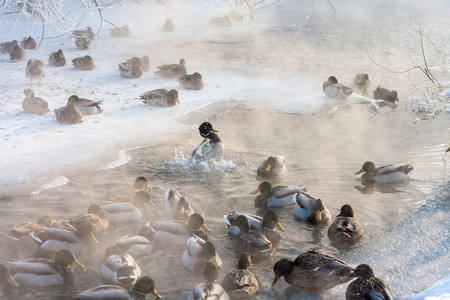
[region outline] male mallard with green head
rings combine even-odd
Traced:
[[[166,217],[170,220],[187,220],[194,212],[192,207],[185,197],[180,194],[177,190],[173,190],[169,188],[165,194],[165,209]]]
[[[164,107],[175,106],[177,103],[180,104],[178,97],[178,91],[174,89],[172,89],[169,91],[165,89],[158,89],[146,92],[139,97],[143,100],[141,101],[149,106],[160,107]]]
[[[6,297],[13,292],[15,288],[19,286],[19,285],[12,277],[9,268],[2,264],[0,264],[0,297]]]
[[[312,290],[325,290],[330,289],[339,284],[347,282],[352,279],[348,275],[354,270],[344,262],[335,258],[335,257],[316,251],[309,251],[299,255],[294,261],[287,259],[282,259],[276,262],[273,268],[275,275],[272,285],[273,288],[280,278],[284,276],[285,281],[289,284],[301,289]]]
[[[211,262],[206,262],[205,267],[203,273],[203,277],[205,281],[195,286],[193,291],[188,296],[187,300],[211,299],[218,300],[228,300],[230,299],[227,293],[221,285],[217,283],[218,273],[216,266]]]
[[[80,98],[76,95],[73,95],[68,98],[68,100],[67,104],[71,104],[75,106],[83,115],[87,115],[96,114],[103,112],[103,108],[99,105],[103,102],[103,100],[97,101],[90,100],[85,98]]]
[[[141,257],[149,254],[153,252],[155,248],[156,244],[153,231],[151,227],[147,225],[143,225],[139,231],[138,235],[127,235],[122,237],[115,242],[113,247],[117,249],[117,252],[131,255],[135,260],[139,259]]]
[[[129,202],[117,202],[101,205],[102,209],[106,212],[106,217],[110,223],[116,223],[137,221],[143,219],[147,219],[147,213],[146,209],[145,204],[148,204],[152,206],[156,206],[152,201],[149,193],[143,191],[139,191],[134,195],[133,203]]]
[[[199,126],[199,131],[200,135],[204,138],[203,142],[194,150],[191,156],[191,160],[204,161],[214,160],[219,161],[221,160],[223,155],[224,149],[224,145],[218,134],[217,130],[213,128],[212,124],[208,122],[204,122]]]
[[[173,64],[157,66],[158,70],[158,71],[154,72],[154,74],[163,78],[178,78],[187,75],[186,63],[184,59],[181,59],[179,63],[180,64]]]
[[[298,218],[314,224],[327,224],[331,219],[331,215],[327,207],[323,204],[322,200],[313,196],[308,193],[304,192],[300,192],[297,196],[294,209],[294,215]]]
[[[247,269],[252,265],[251,254],[245,251],[241,256],[238,262],[238,265],[236,269],[227,273],[224,277],[221,283],[222,287],[230,294],[233,299],[238,299],[251,297],[255,295],[258,291],[259,287],[258,282],[252,272]]]
[[[25,112],[31,114],[45,114],[49,112],[48,104],[46,101],[39,97],[35,97],[34,91],[31,89],[25,89],[23,93],[27,96],[26,97],[22,102],[22,107]]]
[[[135,285],[141,274],[141,270],[137,263],[131,255],[121,253],[115,246],[109,246],[105,251],[105,257],[100,272],[104,283],[117,285],[130,289]]]
[[[337,217],[333,222],[328,229],[328,237],[333,244],[339,245],[352,244],[356,242],[362,237],[363,233],[363,229],[359,222],[354,218],[354,213],[353,208],[349,205],[343,205],[340,212]]]
[[[50,66],[54,66],[59,67],[65,66],[66,62],[66,59],[61,49],[57,50],[59,51],[50,54],[49,59],[48,61]]]
[[[353,93],[353,90],[349,86],[342,84],[340,84],[335,76],[330,76],[327,81],[323,83],[323,90],[326,95],[326,96],[331,97],[341,98],[345,98],[349,96]]]
[[[183,253],[182,258],[183,265],[188,269],[193,272],[194,276],[198,276],[204,273],[206,265],[208,261],[213,263],[216,267],[221,268],[222,266],[222,262],[219,256],[216,251],[214,244],[210,241],[206,241],[202,239],[197,236],[193,236],[188,240],[186,245],[186,249]]]
[[[361,180],[365,182],[386,183],[408,180],[406,179],[415,172],[415,168],[413,166],[406,164],[389,165],[376,168],[373,162],[368,161],[363,164],[362,169],[355,173],[355,175],[365,173],[361,176]]]
[[[388,300],[393,300],[394,298],[389,288],[383,280],[379,278],[375,277],[373,271],[371,267],[365,264],[361,264],[355,268],[353,272],[348,276],[350,278],[357,277],[357,279],[350,283],[347,288],[345,296],[346,296],[346,300],[363,300],[367,299]]]
[[[254,204],[256,208],[258,208],[284,206],[294,205],[296,199],[296,195],[300,192],[305,190],[304,187],[278,186],[272,187],[271,183],[267,181],[262,181],[259,185],[257,189],[250,194],[254,194],[261,193],[254,199]]]

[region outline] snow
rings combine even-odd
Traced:
[[[447,277],[439,281],[433,285],[421,292],[406,298],[406,300],[446,300],[450,299],[450,276],[447,276]]]

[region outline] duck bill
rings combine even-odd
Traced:
[[[156,206],[151,200],[147,203],[150,205],[154,207],[156,207]]]
[[[272,167],[271,163],[270,165],[269,163],[265,169],[266,172],[270,171],[270,170]]]
[[[448,152],[450,151],[450,147],[445,151]]]
[[[158,293],[155,288],[154,290],[153,288],[152,294],[159,298],[162,298]]]
[[[259,188],[257,189],[250,193],[252,194],[256,194],[260,193],[260,189]]]
[[[16,287],[20,286],[19,283],[17,283],[10,275],[7,279],[7,282],[12,285]]]
[[[285,230],[281,224],[282,223],[278,222],[275,224],[275,227],[281,231],[285,231]]]
[[[178,98],[177,97],[176,102],[179,104],[181,104]]]
[[[273,288],[277,283],[280,277],[276,275],[272,283],[271,287]]]
[[[201,228],[205,231],[207,232],[211,232],[211,230],[205,225],[207,224],[202,224]]]
[[[218,134],[219,131],[213,128],[212,131],[213,132],[217,132]]]
[[[93,241],[98,244],[99,243],[97,239],[95,237],[93,233],[90,233],[89,235],[89,239]]]
[[[185,210],[185,208],[184,207],[180,207],[179,209],[178,207],[177,213],[180,215],[184,214]]]
[[[217,259],[216,255],[215,255],[211,257],[211,261],[217,268],[221,268],[221,267],[218,260]]]
[[[357,172],[354,174],[356,175],[366,172],[362,169]]]
[[[84,269],[85,267],[84,265],[79,262],[79,261],[75,259],[75,260],[72,265],[79,268]]]
[[[316,210],[316,221],[320,222],[322,218],[321,219],[321,214],[322,212],[318,210],[317,212]]]

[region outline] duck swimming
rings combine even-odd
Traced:
[[[155,248],[156,244],[153,231],[151,227],[147,225],[143,225],[137,235],[127,235],[122,237],[115,242],[113,247],[116,248],[117,252],[131,255],[135,260],[139,259],[141,257],[149,254],[153,252]]]
[[[280,176],[285,174],[286,173],[286,169],[285,158],[283,155],[278,155],[276,156],[271,156],[260,164],[257,169],[257,174],[258,176],[267,177]]]
[[[228,300],[230,299],[227,293],[221,285],[217,283],[218,273],[215,265],[210,262],[206,262],[205,268],[203,272],[203,277],[205,281],[195,286],[194,290],[190,293],[187,299],[190,300],[210,299],[219,300]]]
[[[327,207],[325,207],[321,199],[315,197],[305,192],[300,192],[297,197],[295,204],[294,211],[294,215],[298,218],[314,224],[327,224],[331,219],[331,215]]]
[[[154,206],[156,205],[151,201],[150,194],[144,191],[139,191],[134,195],[133,203],[129,202],[117,202],[113,203],[105,204],[101,206],[103,210],[107,213],[106,216],[110,223],[115,223],[135,221],[147,218],[147,214],[146,207],[143,205],[148,204]]]
[[[150,192],[153,189],[149,185],[147,180],[144,176],[140,176],[135,179],[132,187],[122,188],[114,190],[106,194],[104,198],[104,202],[108,203],[117,202],[132,202],[137,192],[142,191]]]
[[[187,242],[186,249],[183,253],[182,258],[183,265],[188,269],[193,272],[194,276],[198,276],[204,273],[206,265],[208,261],[213,263],[216,267],[221,268],[222,266],[222,262],[216,251],[214,244],[210,241],[205,241],[197,236],[192,236]]]
[[[363,233],[363,229],[359,222],[354,218],[354,211],[350,205],[343,205],[340,212],[337,217],[333,222],[328,229],[328,237],[333,244],[339,245],[352,244],[356,242],[362,237]]]
[[[104,262],[101,267],[101,273],[104,283],[117,285],[125,287],[127,289],[131,289],[135,284],[139,278],[141,274],[141,270],[137,263],[131,255],[127,254],[120,253],[115,247],[111,246],[105,250],[105,257]]]
[[[375,277],[373,271],[371,267],[365,264],[361,264],[355,268],[353,272],[348,277],[350,278],[357,277],[357,279],[350,283],[347,288],[345,296],[346,296],[346,300],[361,300],[366,299],[389,300],[393,300],[394,298],[388,286],[382,279]]]
[[[0,264],[0,297],[6,297],[13,292],[14,289],[20,285],[12,278],[9,268],[2,264]]]
[[[48,104],[46,101],[39,97],[35,97],[34,91],[31,89],[25,89],[23,93],[27,96],[26,97],[22,102],[22,107],[25,112],[29,114],[45,114],[49,112]]]
[[[247,269],[252,265],[251,253],[244,252],[241,256],[238,262],[238,265],[236,269],[227,273],[224,277],[221,282],[222,287],[230,294],[233,299],[238,299],[251,297],[255,295],[258,291],[259,287],[258,282],[252,272]]]
[[[220,161],[222,158],[224,150],[224,144],[220,138],[217,134],[218,131],[213,128],[212,124],[208,122],[205,122],[200,125],[199,130],[200,134],[204,139],[202,143],[194,150],[191,156],[191,160],[195,160],[206,161],[213,160]]]
[[[81,222],[86,222],[91,223],[94,236],[106,234],[109,227],[109,221],[105,216],[105,212],[100,205],[96,204],[91,204],[88,209],[87,214],[82,214],[75,217],[66,222],[63,222],[63,225],[67,228],[75,231],[78,226]]]
[[[326,96],[331,97],[341,98],[345,98],[349,96],[353,93],[353,90],[349,86],[338,83],[338,81],[336,77],[332,76],[330,76],[327,81],[323,83],[323,90],[326,95]]]
[[[363,164],[362,169],[355,173],[355,175],[365,173],[361,176],[361,180],[364,182],[387,183],[407,180],[409,176],[415,172],[415,168],[413,166],[406,164],[388,165],[376,168],[373,162],[368,161]]]
[[[191,205],[184,196],[181,196],[177,190],[167,189],[165,196],[165,209],[166,215],[169,220],[187,220],[194,213],[193,209]]]
[[[296,200],[296,195],[300,192],[305,191],[305,187],[278,186],[272,187],[271,183],[267,181],[262,181],[259,185],[257,189],[250,194],[254,194],[261,193],[254,199],[254,204],[256,208],[258,208],[284,206],[294,205]]]

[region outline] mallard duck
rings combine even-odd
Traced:
[[[133,201],[134,197],[138,191],[144,191],[149,192],[153,189],[149,185],[147,179],[142,176],[138,176],[133,183],[133,187],[117,189],[106,194],[103,200],[108,203],[117,202],[127,202]]]
[[[85,50],[89,48],[92,40],[87,37],[76,37],[75,40],[75,44],[78,49]]]
[[[72,230],[76,230],[77,226],[82,222],[86,222],[91,223],[94,236],[106,234],[109,227],[109,222],[105,215],[105,211],[101,207],[100,205],[96,204],[91,204],[88,209],[87,214],[82,214],[75,217],[66,222],[62,223],[65,227]]]
[[[393,300],[394,298],[389,288],[383,280],[374,276],[373,270],[370,266],[365,264],[361,264],[354,269],[353,273],[348,276],[351,277],[357,277],[357,279],[350,283],[347,288],[345,296],[346,296],[346,300],[362,300],[366,299],[389,300]]]
[[[54,110],[55,115],[58,122],[64,124],[76,124],[81,122],[83,117],[83,114],[72,104],[68,103],[67,105]]]
[[[147,219],[147,214],[146,209],[144,205],[147,204],[154,206],[156,206],[151,200],[149,193],[142,191],[138,191],[134,197],[133,203],[129,202],[118,202],[102,205],[102,209],[107,213],[106,216],[110,223],[118,223],[122,222],[135,221],[139,220],[143,218]]]
[[[232,211],[226,216],[224,215],[223,217],[229,229],[229,233],[234,235],[238,235],[240,231],[238,227],[234,225],[236,219],[239,215],[243,215],[249,220],[250,224],[250,232],[256,232],[261,233],[267,237],[272,244],[278,244],[281,239],[281,236],[279,232],[274,229],[276,228],[281,231],[285,230],[279,221],[278,216],[275,212],[271,211],[267,211],[263,217],[238,212]]]
[[[232,246],[236,252],[240,255],[244,252],[250,253],[254,259],[258,258],[259,259],[269,257],[274,255],[275,249],[272,244],[263,234],[256,232],[250,232],[250,222],[245,215],[239,215],[235,221],[235,226],[239,227],[239,233],[235,239],[231,240]]]
[[[211,123],[207,122],[203,122],[199,127],[199,131],[200,135],[204,138],[203,142],[194,150],[191,156],[191,160],[204,161],[214,160],[219,161],[222,159],[223,153],[225,148],[223,143],[217,133],[218,131],[213,128]]]
[[[368,74],[364,73],[358,73],[355,77],[353,81],[354,84],[359,86],[361,87],[365,87],[371,84],[370,83],[370,82]]]
[[[155,248],[155,241],[153,231],[150,226],[145,225],[141,227],[138,235],[128,235],[124,236],[116,241],[114,245],[118,252],[131,255],[136,260],[141,257],[149,254],[153,252]]]
[[[381,99],[387,101],[391,103],[395,103],[395,101],[399,102],[398,98],[398,94],[397,91],[393,90],[391,91],[385,88],[383,88],[380,86],[379,85],[375,91],[374,89],[374,99]]]
[[[141,67],[145,73],[146,72],[149,71],[151,65],[150,64],[149,57],[146,55],[142,56],[144,57],[139,58],[138,56],[138,59],[140,59],[140,63]],[[125,61],[129,64],[133,64],[132,63],[133,58],[132,58]]]
[[[31,114],[45,114],[49,112],[48,104],[46,101],[39,97],[35,97],[34,91],[31,89],[26,89],[25,88],[24,93],[26,96],[22,102],[22,107],[25,112]]]
[[[110,32],[111,36],[115,37],[124,38],[130,36],[130,30],[128,25],[125,25],[121,27],[115,27],[117,28],[110,29]]]
[[[13,239],[19,239],[26,236],[29,236],[30,233],[41,232],[42,232],[41,226],[44,227],[50,228],[56,224],[56,222],[52,216],[48,215],[45,215],[40,218],[39,218],[37,222],[28,222],[22,223],[16,226],[9,232],[8,237],[12,238]]]
[[[93,234],[93,228],[92,224],[86,221],[82,221],[77,226],[75,230],[62,229],[41,227],[42,232],[38,232],[31,234],[39,248],[40,253],[44,255],[51,254],[63,249],[68,249],[78,255],[81,254],[86,254],[88,255],[95,251],[96,245],[98,242]]]
[[[67,249],[62,249],[57,252],[53,261],[44,258],[40,258],[18,261],[7,262],[14,275],[13,278],[19,285],[36,286],[69,285],[74,283],[75,277],[71,265],[84,269],[84,267],[76,258],[73,252]]]
[[[343,205],[340,212],[337,217],[333,222],[328,229],[328,238],[334,243],[338,245],[341,244],[351,244],[356,242],[362,237],[363,233],[363,229],[359,222],[354,218],[354,211],[350,205]]]
[[[139,78],[143,75],[143,70],[141,66],[141,62],[139,58],[137,57],[133,57],[131,62],[130,64],[126,62],[120,63],[118,64],[121,76],[125,78]]]
[[[92,70],[95,68],[95,64],[92,57],[88,55],[87,55],[83,57],[79,57],[72,59],[72,62],[75,69],[84,70]]]
[[[27,62],[26,73],[26,77],[31,79],[30,80],[30,84],[32,84],[32,79],[35,78],[39,78],[39,85],[41,85],[41,78],[46,76],[45,75],[45,69],[44,65],[42,61],[38,59],[31,59]]]
[[[176,29],[175,28],[171,19],[167,19],[166,18],[165,23],[163,26],[163,31],[166,32],[172,32]]]
[[[10,60],[14,61],[18,61],[25,60],[26,58],[26,53],[25,49],[24,49],[20,46],[15,46],[13,50],[10,54]]]
[[[169,243],[180,244],[185,245],[191,236],[198,236],[205,240],[209,240],[205,232],[212,232],[206,225],[202,216],[197,213],[193,213],[189,218],[187,222],[183,221],[178,221],[174,220],[170,221],[153,221],[149,224],[154,232],[154,236],[157,240]]]
[[[275,276],[272,285],[273,288],[280,278],[284,276],[285,281],[289,284],[299,288],[311,290],[325,290],[330,289],[339,284],[342,284],[352,279],[347,276],[354,270],[344,262],[335,258],[335,257],[316,251],[309,251],[299,255],[294,261],[287,259],[282,259],[276,262],[273,268]]]
[[[216,267],[221,268],[222,266],[222,262],[219,256],[216,252],[214,244],[210,241],[206,241],[197,236],[192,236],[187,242],[186,249],[183,253],[182,258],[183,265],[192,272],[196,276],[203,274],[207,262],[209,261],[213,263]]]
[[[178,190],[167,189],[165,196],[165,212],[168,219],[173,220],[187,220],[194,212],[192,207],[185,197],[180,195]]]
[[[142,102],[150,106],[161,107],[175,106],[178,102],[180,104],[178,97],[178,91],[172,88],[169,92],[165,89],[157,89],[155,90],[149,91],[145,93],[140,96],[140,99],[142,99]]]
[[[186,89],[200,90],[201,89],[205,86],[205,83],[203,79],[201,74],[197,72],[194,73],[189,75],[186,75],[179,77],[179,82],[182,87]]]
[[[127,289],[131,289],[135,284],[139,278],[141,274],[140,268],[132,256],[128,254],[124,254],[119,252],[116,247],[110,246],[105,251],[105,258],[103,263],[101,267],[101,273],[104,283],[110,284],[114,284],[125,287]]]
[[[87,27],[86,29],[82,29],[74,30],[72,31],[72,35],[77,38],[87,38],[94,41],[95,35],[93,32],[91,27]]]
[[[227,293],[221,285],[217,283],[218,273],[215,265],[210,262],[206,262],[205,267],[203,273],[203,277],[206,281],[195,286],[194,290],[190,293],[187,299],[190,300],[202,300],[206,299],[223,300],[228,300],[230,299]]]
[[[50,54],[49,59],[48,61],[50,66],[54,66],[59,67],[65,66],[66,62],[66,59],[61,49],[60,49],[56,52],[54,52]]]
[[[257,171],[257,175],[260,176],[264,176],[268,177],[284,175],[286,173],[286,169],[285,158],[283,155],[278,155],[275,157],[272,156],[265,160],[258,166]]]
[[[270,207],[285,206],[294,205],[296,199],[296,195],[300,192],[306,189],[302,187],[278,186],[272,187],[271,183],[267,181],[262,181],[259,185],[257,189],[250,194],[254,194],[261,193],[254,199],[254,204],[256,208]]]
[[[361,181],[368,182],[385,183],[408,180],[406,179],[415,172],[415,168],[413,166],[405,164],[389,165],[376,168],[373,162],[368,161],[363,164],[362,169],[355,173],[355,175],[359,174],[364,173],[361,177]]]
[[[14,50],[15,46],[17,46],[19,45],[17,41],[18,40],[14,40],[10,42],[0,43],[0,48],[1,52],[8,54],[9,54]]]
[[[20,46],[26,50],[32,50],[36,49],[37,45],[35,39],[33,37],[29,36],[30,37],[25,38],[21,41]]]
[[[133,288],[129,291],[122,287],[115,285],[104,285],[100,286],[78,293],[73,296],[73,300],[83,300],[87,299],[98,300],[110,299],[125,300],[145,300],[146,296],[144,295],[151,293],[160,299],[161,297],[157,292],[155,288],[155,284],[152,278],[148,276],[144,276],[137,281]]]
[[[231,27],[232,23],[232,22],[229,16],[227,14],[226,16],[220,17],[216,17],[211,19],[209,22],[210,25],[216,27]]]
[[[321,199],[315,197],[305,192],[300,192],[297,196],[294,209],[294,215],[298,218],[314,224],[327,224],[331,219],[331,215],[327,207],[325,207]]]
[[[75,106],[83,115],[87,115],[96,114],[103,112],[103,108],[99,105],[103,102],[102,100],[98,101],[94,101],[87,99],[83,98],[79,98],[77,95],[73,95],[69,97],[67,104],[71,104]]]
[[[326,95],[326,96],[330,97],[345,98],[349,96],[353,93],[353,90],[348,86],[338,83],[338,81],[335,76],[330,76],[327,81],[323,83],[323,90]]]
[[[179,63],[180,64],[173,64],[157,66],[158,70],[158,71],[154,72],[154,74],[163,78],[178,78],[182,76],[187,75],[186,63],[184,59],[181,59]]]
[[[244,252],[241,256],[238,263],[237,269],[233,270],[226,274],[222,280],[221,285],[231,296],[234,299],[246,298],[254,296],[258,291],[259,287],[258,282],[252,272],[247,269],[252,266],[251,253]]]
[[[9,268],[2,264],[0,264],[0,297],[4,297],[10,294],[15,288],[19,286],[19,285],[12,277]]]

